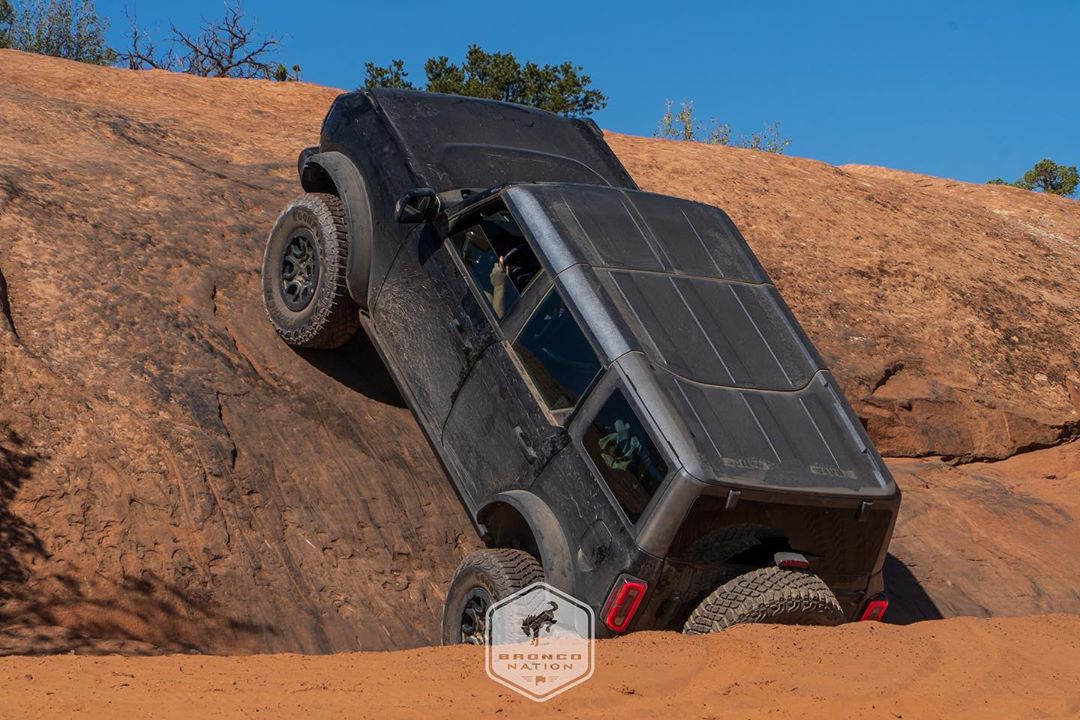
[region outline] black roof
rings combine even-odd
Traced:
[[[651,413],[689,472],[700,479],[776,488],[892,496],[896,488],[860,424],[840,395],[824,364],[737,229],[722,210],[690,201],[632,190],[564,184],[514,186],[505,192],[508,205],[525,225],[550,272],[576,308],[608,363],[619,363],[634,384],[651,383],[666,407],[648,406]],[[629,361],[642,355],[648,362]]]
[[[592,121],[566,118],[540,109],[502,102],[443,94],[391,89],[374,89],[339,97],[344,104],[369,103],[379,108],[395,133],[406,154],[405,160],[420,184],[440,192],[464,188],[487,188],[513,182],[560,181],[635,188],[634,182],[602,138],[600,131]]]

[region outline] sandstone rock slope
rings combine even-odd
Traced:
[[[416,645],[435,637],[444,584],[475,535],[435,457],[362,337],[340,353],[295,353],[278,341],[261,308],[259,273],[264,236],[281,206],[296,192],[295,153],[314,139],[334,90],[301,85],[203,81],[162,73],[133,74],[0,50],[0,271],[7,282],[0,345],[0,439],[2,443],[4,619],[16,635],[49,625],[39,647],[103,638],[170,649],[324,651]]]

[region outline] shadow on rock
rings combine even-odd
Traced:
[[[10,428],[0,428],[0,654],[106,653],[157,654],[164,652],[205,652],[223,648],[257,651],[260,639],[275,632],[274,627],[228,618],[215,609],[209,597],[183,592],[149,573],[112,582],[99,578],[89,581],[59,572],[46,577],[28,572],[28,566],[54,563],[32,526],[11,509],[22,483],[31,477],[34,467],[47,458],[30,448],[25,438]]]
[[[905,563],[889,553],[883,567],[885,586],[890,602],[884,621],[891,624],[905,625],[920,621],[942,619],[942,615],[937,606]]]
[[[272,626],[230,618],[216,611],[208,600],[180,591],[148,572],[141,577],[124,576],[119,583],[100,583],[88,589],[70,575],[54,575],[31,588],[25,587],[0,610],[0,655],[38,655],[64,653],[91,654],[120,653],[146,655],[183,652],[256,652],[260,637],[276,632]]]
[[[318,350],[298,349],[297,353],[310,364],[324,374],[346,387],[378,402],[404,408],[405,403],[391,376],[365,332],[361,329],[345,346],[334,350]]]
[[[30,476],[31,469],[44,458],[26,447],[26,440],[13,430],[0,430],[0,601],[10,597],[13,586],[26,581],[27,575],[23,559],[34,556],[45,557],[45,552],[42,543],[29,524],[11,510],[11,505],[23,481]]]

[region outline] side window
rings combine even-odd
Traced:
[[[556,290],[552,288],[525,325],[513,346],[550,409],[555,411],[573,408],[600,371],[601,364],[580,328]]]
[[[540,264],[520,229],[504,205],[500,202],[483,210],[476,219],[451,237],[451,241],[473,279],[497,317],[501,319],[512,309],[530,282],[540,272]]]
[[[668,473],[668,467],[646,429],[622,391],[616,388],[584,433],[583,441],[586,451],[630,520],[636,522]]]

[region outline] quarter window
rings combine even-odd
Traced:
[[[595,418],[585,431],[583,439],[586,451],[629,519],[636,523],[668,473],[668,467],[642,422],[621,390],[616,389],[602,407]]]
[[[518,225],[501,202],[481,212],[475,221],[451,237],[452,243],[479,289],[496,316],[500,319],[509,313],[533,278],[540,272],[540,264]]]
[[[555,411],[573,408],[584,394],[601,369],[601,365],[582,331],[556,290],[552,289],[525,325],[513,346],[550,409]]]

